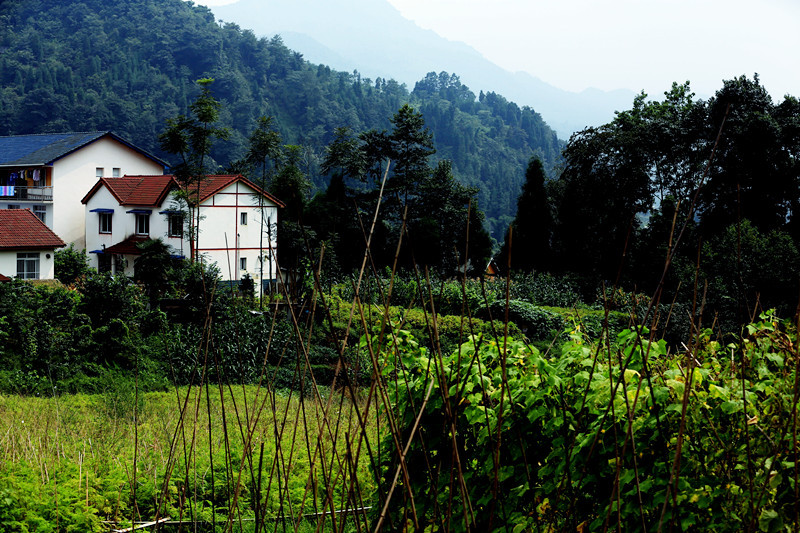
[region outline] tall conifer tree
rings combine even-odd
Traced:
[[[553,217],[545,185],[546,176],[542,161],[534,156],[529,162],[526,172],[526,179],[517,202],[517,214],[511,225],[511,239],[510,248],[508,232],[501,251],[501,266],[508,266],[508,253],[511,252],[511,268],[517,270],[548,270],[551,265],[553,221]]]

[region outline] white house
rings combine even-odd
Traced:
[[[196,189],[180,195],[179,183],[170,175],[153,176],[139,175],[99,179],[82,200],[85,205],[86,244],[90,254],[95,254],[94,265],[99,270],[133,276],[135,258],[139,255],[138,242],[158,238],[170,246],[175,257],[196,257],[208,264],[217,264],[223,280],[238,280],[248,273],[257,284],[277,279],[277,210],[283,203],[240,175],[212,175],[202,180],[198,198]],[[200,229],[196,252],[190,238],[190,220],[196,217],[199,212]],[[192,207],[186,206],[187,195]]]
[[[0,277],[16,277],[22,279],[54,279],[54,249],[65,246],[64,241],[60,238],[39,219],[32,211],[26,209],[0,210]]]
[[[119,177],[125,174],[163,174],[167,164],[163,161],[129,143],[111,132],[100,132],[24,135],[0,137],[0,209],[29,209],[68,243],[73,243],[77,249],[85,249],[84,209],[80,202],[83,195],[100,177]]]

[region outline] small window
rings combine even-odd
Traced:
[[[40,253],[17,253],[17,278],[22,279],[39,279],[40,273]]]
[[[102,178],[104,175],[104,168],[100,167],[97,167],[96,170],[96,177],[98,178]]]
[[[136,214],[135,229],[135,233],[138,235],[149,235],[149,214],[144,214],[138,213]]]
[[[121,177],[121,169],[119,168],[113,168],[112,171],[112,177],[116,177],[115,178]]]
[[[103,254],[97,254],[98,264],[97,270],[101,273],[107,272],[110,273],[111,271],[111,254],[101,253]]]
[[[44,206],[35,205],[34,207],[33,205],[33,212],[42,222],[46,224],[47,223],[46,216],[46,207]]]
[[[183,215],[179,213],[171,213],[168,217],[168,237],[183,237]]]
[[[247,270],[247,258],[243,257],[241,257],[240,260],[240,270],[245,271]]]
[[[247,212],[242,212],[240,215],[240,225],[247,225]]]
[[[113,213],[99,213],[99,233],[106,234],[112,233],[112,219]]]
[[[21,207],[21,205],[17,204],[8,204],[8,209],[20,209]]]

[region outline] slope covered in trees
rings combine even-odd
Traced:
[[[491,92],[478,98],[453,75],[445,73],[429,75],[412,91],[392,80],[363,78],[357,73],[344,73],[305,61],[301,54],[285,47],[279,38],[259,39],[250,31],[229,23],[217,23],[209,9],[179,0],[66,0],[6,0],[0,7],[0,131],[5,134],[112,129],[141,147],[163,156],[157,140],[168,118],[184,113],[197,92],[195,79],[215,78],[214,93],[222,102],[221,126],[231,128],[230,139],[216,145],[211,156],[222,167],[245,156],[248,137],[260,116],[275,116],[275,125],[284,140],[302,146],[301,166],[318,187],[326,182],[318,170],[326,147],[334,138],[334,129],[345,126],[357,131],[390,129],[390,118],[406,102],[422,112],[438,150],[435,158],[452,160],[453,174],[464,184],[479,188],[479,203],[487,215],[487,225],[498,238],[514,212],[516,198],[529,157],[536,153],[550,170],[556,165],[561,144],[554,133],[532,109],[518,106]]]

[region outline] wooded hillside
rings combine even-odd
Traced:
[[[260,115],[272,115],[284,141],[303,146],[306,171],[317,187],[325,182],[318,169],[325,147],[333,140],[335,128],[347,126],[356,131],[389,129],[391,116],[406,102],[422,111],[438,151],[433,159],[452,159],[454,175],[464,184],[479,188],[480,207],[486,212],[488,228],[498,239],[513,215],[525,167],[532,154],[541,157],[549,171],[556,165],[562,143],[534,110],[519,106],[492,92],[477,97],[452,74],[430,74],[411,91],[393,80],[363,78],[357,73],[339,72],[305,61],[301,53],[287,49],[279,37],[258,40],[253,32],[229,23],[218,24],[209,9],[179,0],[65,0],[5,0],[0,7],[0,129],[3,135],[63,131],[112,130],[162,157],[157,136],[164,130],[166,119],[184,113],[197,92],[195,79],[215,78],[214,93],[223,103],[222,125],[232,129],[230,139],[215,146],[213,157],[221,167],[244,156],[248,136]]]

